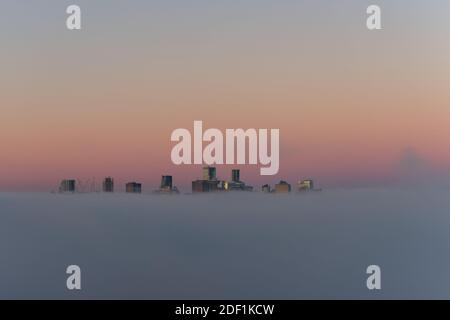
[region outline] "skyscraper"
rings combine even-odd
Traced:
[[[163,175],[161,178],[161,180],[160,187],[156,190],[153,191],[154,194],[170,194],[168,195],[175,194],[179,194],[179,191],[177,187],[175,186],[173,186],[173,180],[172,176],[168,175]]]
[[[240,176],[240,170],[238,169],[232,169],[231,176],[231,181],[229,182],[224,182],[224,187],[223,189],[227,191],[253,191],[253,187],[251,186],[246,185],[245,182],[241,181]]]
[[[201,180],[197,180],[192,182],[192,193],[218,191],[220,188],[219,183],[221,182],[217,180],[216,173],[216,169],[215,167],[207,166],[208,167],[203,167],[203,179]]]
[[[203,167],[203,180],[205,180],[210,181],[217,180],[216,175],[216,169],[215,167],[207,166],[208,167]]]
[[[314,185],[313,180],[307,179],[309,180],[304,180],[298,183],[298,187],[299,191],[310,191],[314,189]]]
[[[275,193],[287,193],[291,192],[291,185],[285,181],[281,180],[278,184],[275,185]]]
[[[233,169],[232,172],[232,182],[240,182],[240,170],[238,169]]]
[[[164,176],[162,176],[161,181],[160,189],[163,190],[168,190],[168,191],[172,190],[172,176],[166,175]]]
[[[201,180],[197,180],[192,182],[192,191],[193,193],[206,192],[211,192],[218,191],[218,181]]]
[[[75,192],[75,188],[76,184],[75,180],[71,179],[64,179],[66,180],[62,180],[60,185],[59,190],[61,192]]]
[[[142,189],[142,185],[139,183],[133,182],[131,182],[126,184],[126,192],[129,193],[141,193]]]
[[[103,184],[103,192],[114,192],[114,179],[110,177],[108,177],[104,179]]]

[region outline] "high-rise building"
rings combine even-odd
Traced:
[[[161,178],[161,183],[159,189],[153,191],[153,193],[158,194],[178,194],[179,192],[178,188],[175,186],[173,186],[173,181],[172,176],[167,175],[163,175]]]
[[[103,182],[103,192],[114,192],[114,179],[110,177],[106,177]]]
[[[60,192],[75,192],[76,184],[75,180],[71,179],[66,179],[61,181],[59,189]]]
[[[216,169],[215,167],[207,166],[208,167],[203,167],[203,180],[205,180],[210,181],[217,180],[216,175]]]
[[[230,191],[253,191],[253,187],[251,186],[246,185],[245,182],[241,181],[240,176],[240,170],[238,169],[233,169],[231,173],[231,181],[229,182],[224,182],[223,186],[223,190]]]
[[[223,182],[217,180],[216,173],[216,169],[215,167],[207,166],[208,167],[203,167],[203,179],[194,181],[192,181],[192,191],[193,193],[204,192],[211,192],[220,190],[224,187],[222,187]]]
[[[291,185],[285,181],[281,180],[278,184],[275,185],[275,193],[289,193],[291,190]]]
[[[133,182],[131,182],[126,184],[126,192],[129,193],[141,193],[142,189],[142,185],[139,183]]]
[[[192,182],[192,192],[194,193],[207,192],[212,192],[220,190],[218,188],[219,181],[203,180],[197,180]]]
[[[160,189],[163,190],[171,191],[172,189],[172,176],[166,175],[164,176],[162,176],[161,181]]]
[[[309,180],[304,180],[298,183],[298,187],[299,191],[309,191],[314,190],[314,185],[313,180],[307,179]]]
[[[232,172],[232,182],[240,182],[240,170],[238,169],[233,169]]]

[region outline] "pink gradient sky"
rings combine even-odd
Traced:
[[[415,25],[408,23],[419,9],[413,6],[406,11],[382,1],[389,13],[384,30],[373,34],[364,28],[364,2],[348,1],[346,10],[337,10],[330,21],[328,13],[339,7],[335,4],[306,2],[304,6],[287,2],[284,6],[264,3],[252,11],[246,10],[246,5],[205,5],[208,15],[201,15],[186,7],[171,8],[161,5],[146,16],[141,7],[120,11],[118,7],[103,12],[97,5],[83,3],[89,18],[81,32],[69,32],[60,26],[60,6],[50,7],[40,13],[37,27],[30,24],[26,4],[9,3],[7,9],[15,19],[8,20],[10,33],[0,24],[5,39],[0,59],[6,62],[0,77],[1,94],[0,141],[0,190],[51,190],[61,178],[98,179],[111,175],[121,184],[133,180],[141,181],[150,189],[158,185],[161,174],[173,174],[176,184],[187,190],[190,181],[202,174],[199,166],[173,166],[170,160],[170,133],[177,128],[192,128],[193,120],[203,120],[205,128],[280,128],[280,174],[272,177],[260,177],[258,167],[242,167],[242,179],[258,186],[284,179],[293,183],[302,178],[313,177],[323,186],[344,186],[382,184],[394,180],[405,149],[410,148],[427,163],[429,170],[437,174],[450,172],[450,150],[448,146],[450,110],[450,47],[448,40],[449,23],[436,4],[428,6]],[[220,177],[229,178],[230,165],[217,168]],[[120,18],[128,24],[114,24],[114,18]]]

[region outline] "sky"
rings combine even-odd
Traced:
[[[450,110],[450,45],[448,41],[450,3],[446,1],[380,1],[345,0],[341,1],[268,1],[264,0],[232,1],[56,1],[3,0],[0,5],[0,191],[52,190],[62,178],[92,179],[113,176],[119,184],[136,180],[144,183],[144,188],[156,187],[162,174],[173,174],[175,184],[188,189],[190,181],[201,176],[201,166],[174,166],[170,159],[170,133],[179,127],[192,130],[193,120],[202,120],[206,128],[280,128],[280,174],[261,178],[258,166],[242,167],[242,179],[256,186],[284,179],[294,183],[301,178],[314,178],[321,187],[346,187],[394,184],[419,171],[419,178],[450,176],[450,149],[448,145]],[[80,5],[82,12],[82,31],[68,31],[65,25],[66,7],[71,4]],[[382,9],[382,31],[369,31],[366,27],[366,7],[377,3]],[[218,177],[229,178],[231,166],[219,166]]]

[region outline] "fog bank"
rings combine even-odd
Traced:
[[[0,193],[0,298],[59,298],[66,299],[89,298],[186,299],[286,299],[315,298],[449,298],[450,291],[450,190],[378,189],[355,189],[326,191],[302,195],[268,195],[257,193],[214,195],[189,195],[167,196],[116,194],[81,194],[69,195],[38,193]],[[372,264],[380,265],[382,272],[382,290],[377,293],[366,289],[366,267]],[[80,265],[82,272],[82,290],[77,292],[66,290],[66,267],[72,264]]]

